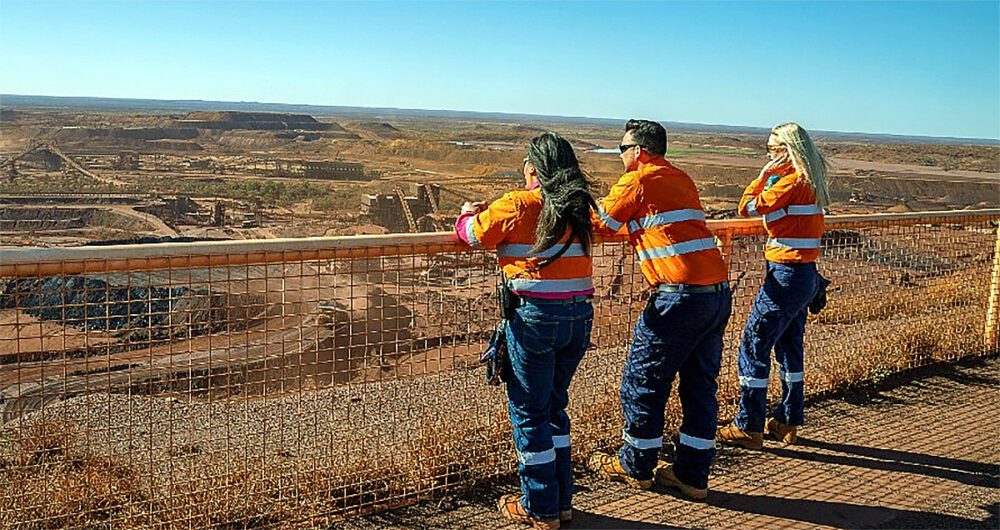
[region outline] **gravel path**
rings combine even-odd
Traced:
[[[615,528],[997,528],[1000,505],[1000,428],[995,420],[1000,414],[1000,358],[969,360],[959,364],[933,367],[890,378],[878,388],[810,404],[801,445],[783,447],[770,441],[763,452],[723,448],[713,470],[710,498],[705,502],[689,502],[666,490],[639,492],[603,482],[579,469],[574,529]],[[491,507],[496,496],[517,489],[513,476],[481,484],[461,495],[350,521],[346,528],[473,528],[504,527]]]

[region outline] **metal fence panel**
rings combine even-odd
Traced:
[[[484,384],[476,360],[496,322],[494,255],[464,248],[447,234],[411,235],[0,251],[0,525],[26,528],[279,526],[318,523],[410,502],[516,470],[504,392]],[[829,217],[819,269],[832,280],[829,307],[806,326],[806,391],[811,397],[923,364],[996,351],[999,210],[916,214]],[[617,388],[634,321],[649,295],[628,243],[611,240],[595,246],[595,317],[593,342],[570,388],[574,457],[618,445],[621,425]],[[721,417],[733,416],[737,397],[736,351],[753,297],[763,280],[763,232],[758,221],[710,222],[729,263],[735,308],[727,333],[719,393]],[[680,407],[673,396],[668,406],[667,436],[676,431]]]

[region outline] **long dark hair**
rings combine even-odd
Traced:
[[[556,133],[546,132],[532,139],[529,144],[528,159],[535,169],[543,200],[543,206],[537,223],[535,243],[531,253],[539,253],[554,246],[565,234],[568,227],[589,255],[593,235],[590,211],[597,206],[590,192],[592,186],[579,167],[579,163],[569,142]]]

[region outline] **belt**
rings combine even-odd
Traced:
[[[556,299],[539,298],[535,297],[519,296],[520,304],[518,305],[523,305],[529,303],[533,305],[570,305],[592,301],[593,297],[592,295],[586,295],[582,296],[575,296],[567,298]]]
[[[660,284],[655,287],[657,291],[665,293],[715,293],[720,292],[729,287],[727,280],[713,285],[700,285],[678,284]]]

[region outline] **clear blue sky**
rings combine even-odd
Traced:
[[[0,93],[245,101],[488,111],[618,118],[641,117],[675,121],[762,126],[793,119],[812,129],[1000,139],[1000,2],[778,2],[538,3],[168,2],[61,2],[0,0]]]

